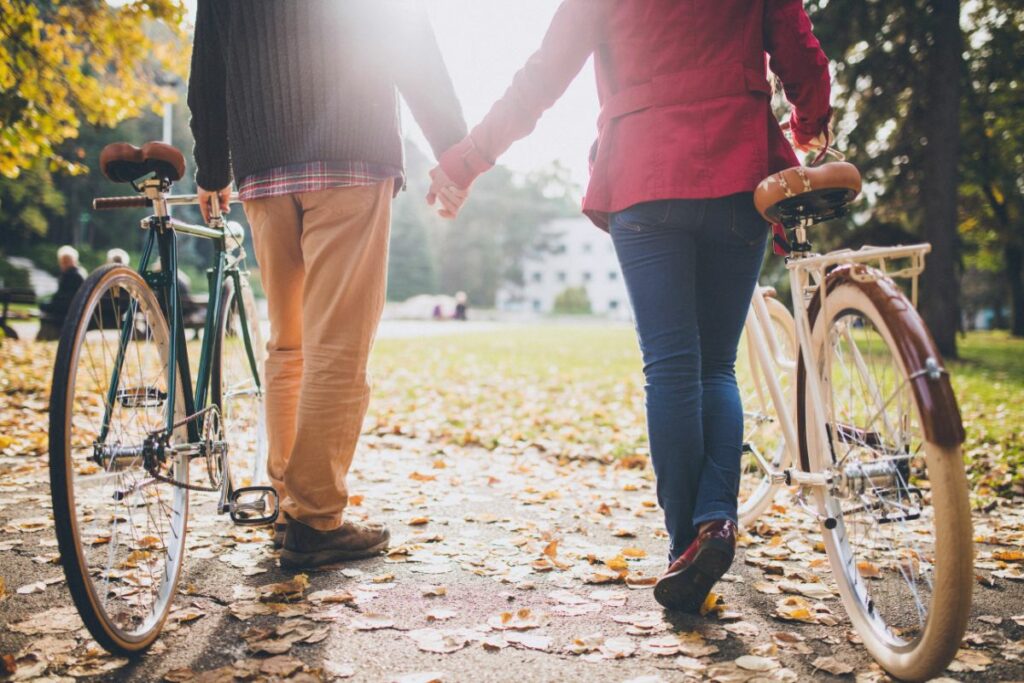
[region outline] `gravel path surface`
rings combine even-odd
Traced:
[[[766,592],[781,581],[808,583],[820,576],[828,593],[828,571],[813,548],[814,526],[785,499],[744,543],[731,572],[717,589],[722,599],[717,618],[663,614],[645,584],[663,569],[665,542],[648,472],[587,461],[557,462],[537,448],[514,453],[470,447],[437,449],[428,443],[396,435],[366,435],[349,482],[356,503],[350,515],[388,522],[396,553],[308,574],[308,588],[300,579],[295,603],[262,603],[254,598],[260,587],[294,578],[279,568],[265,531],[237,529],[213,513],[209,493],[193,497],[189,556],[171,620],[150,653],[131,662],[104,656],[87,637],[73,610],[56,556],[45,471],[36,458],[0,457],[0,573],[8,594],[0,600],[0,653],[17,661],[16,680],[31,676],[119,681],[256,679],[388,681],[513,681],[854,680],[885,680],[849,629],[838,598],[803,598],[823,623],[796,623],[772,616],[782,595]],[[1010,545],[977,544],[979,577],[992,585],[975,585],[975,606],[964,649],[947,676],[964,682],[1024,679],[1024,582],[991,575],[1021,565],[996,561],[991,552],[1020,550],[1022,517],[1016,508],[999,508],[976,518],[976,537]],[[852,671],[837,677],[824,670]],[[451,649],[443,654],[422,649]]]

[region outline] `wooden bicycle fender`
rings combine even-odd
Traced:
[[[926,440],[944,448],[958,446],[964,442],[965,436],[962,420],[948,372],[944,369],[942,358],[928,329],[919,314],[891,279],[885,278],[867,281],[858,278],[857,273],[867,270],[862,264],[841,265],[830,272],[826,280],[826,291],[830,292],[842,284],[850,284],[859,288],[875,305],[893,333],[893,340],[909,375]],[[804,379],[805,367],[801,356],[798,365],[797,389],[798,411],[798,433],[803,434],[806,420],[805,412]],[[820,297],[814,297],[808,307],[808,318],[812,331],[820,309]],[[806,439],[801,437],[800,450],[801,467],[810,472]],[[932,366],[927,362],[933,360]]]

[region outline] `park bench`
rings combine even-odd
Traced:
[[[191,294],[181,299],[182,309],[182,316],[185,329],[192,330],[194,334],[194,338],[198,338],[200,330],[204,329],[207,312],[208,300],[208,296],[203,294]]]
[[[31,288],[0,288],[0,306],[2,306],[2,313],[0,313],[0,329],[7,338],[18,339],[16,331],[7,323],[11,320],[36,318],[39,314],[32,312],[16,312],[12,313],[9,309],[12,304],[36,305],[37,299],[35,293]]]
[[[14,339],[19,339],[17,332],[9,325],[9,321],[18,320],[28,320],[40,317],[38,311],[24,312],[10,311],[10,305],[34,305],[38,302],[35,293],[31,288],[0,288],[0,329],[7,338]],[[208,296],[203,294],[196,294],[182,299],[182,315],[185,329],[194,331],[196,338],[200,330],[204,328],[208,302]]]

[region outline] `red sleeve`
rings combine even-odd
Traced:
[[[564,0],[555,15],[540,47],[515,76],[511,85],[500,100],[495,103],[483,121],[472,130],[469,135],[442,155],[439,163],[447,175],[461,187],[468,187],[476,177],[493,166],[497,158],[515,142],[533,131],[542,114],[556,102],[582,68],[598,44],[608,0]]]
[[[782,80],[786,97],[793,106],[790,122],[794,137],[799,142],[806,142],[826,130],[832,113],[830,105],[830,78],[828,68],[828,60],[812,30],[812,25],[801,0],[766,0],[765,11],[765,43],[769,58],[769,68]]]

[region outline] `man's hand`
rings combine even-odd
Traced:
[[[461,189],[452,181],[439,166],[430,171],[431,185],[426,198],[429,205],[434,206],[438,199],[442,205],[438,212],[441,217],[451,219],[456,218],[462,206],[468,197],[468,190]]]
[[[198,188],[198,192],[199,207],[205,222],[209,223],[212,211],[211,206],[212,200],[216,197],[219,201],[220,210],[222,214],[226,214],[230,212],[231,185],[219,190],[213,191]]]

